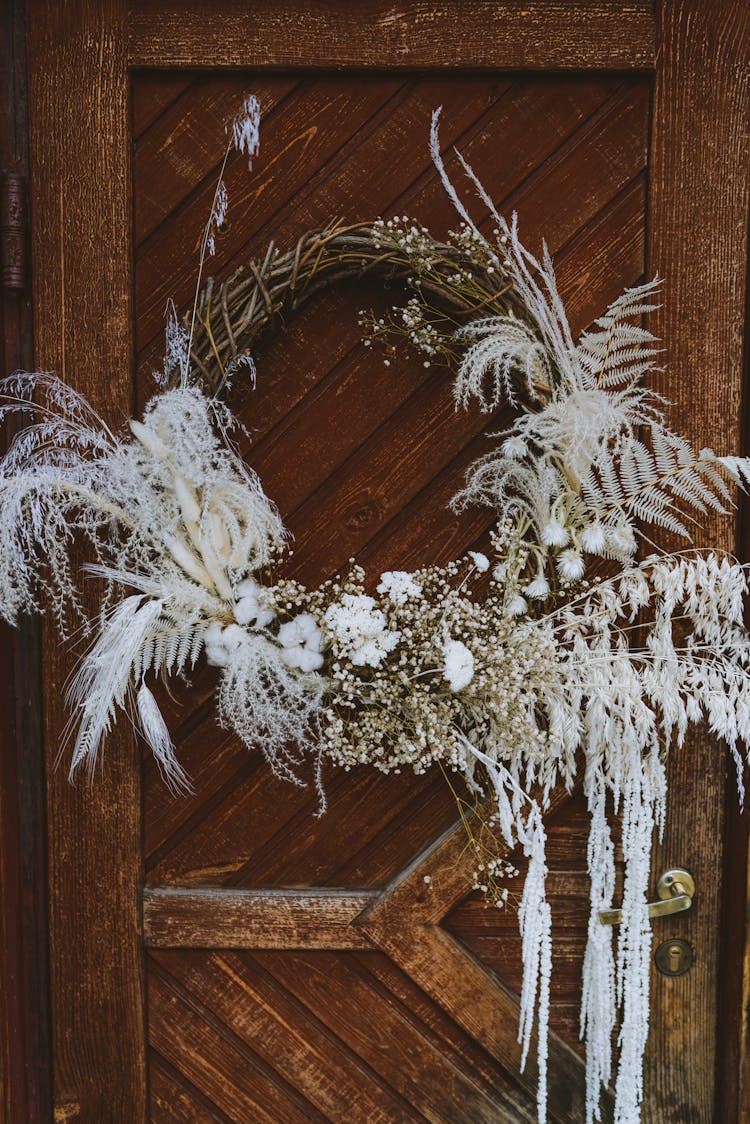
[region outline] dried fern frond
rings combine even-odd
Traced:
[[[660,280],[654,279],[647,283],[625,290],[594,323],[594,327],[580,336],[577,349],[581,368],[591,385],[603,388],[632,386],[653,368],[658,350],[656,337],[640,325],[632,322],[659,307],[649,299],[659,290]]]
[[[655,426],[651,430],[651,448],[634,436],[623,437],[614,449],[603,448],[581,483],[581,495],[589,512],[604,524],[611,523],[623,515],[689,538],[690,532],[685,520],[685,508],[704,513],[711,509],[724,514],[733,501],[728,483],[734,482],[745,489],[750,478],[750,458],[719,458],[709,449],[696,454],[687,441],[667,429]]]

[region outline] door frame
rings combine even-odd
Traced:
[[[516,0],[488,5],[479,0],[409,3],[285,0],[250,9],[238,0],[223,0],[209,21],[197,0],[76,0],[27,0],[32,256],[35,365],[71,379],[103,415],[129,416],[134,408],[132,196],[129,73],[134,68],[330,67],[651,72],[654,87],[647,212],[648,269],[667,279],[654,331],[668,342],[675,424],[700,447],[720,428],[726,450],[739,454],[742,435],[737,403],[741,401],[750,171],[746,139],[750,8],[732,0],[642,0],[527,4]],[[47,846],[55,1119],[135,1121],[147,1118],[147,1094],[142,902],[140,756],[125,724],[112,736],[96,785],[71,784],[54,760],[66,714],[57,690],[43,694],[43,723],[47,754]],[[734,817],[724,755],[709,738],[698,737],[669,763],[671,797],[666,835],[654,863],[692,865],[700,892],[686,932],[698,952],[693,970],[679,981],[654,979],[645,1118],[667,1122],[688,1091],[702,1118],[733,1119],[748,1098],[739,1026],[748,984],[739,967],[745,943],[747,829]],[[61,684],[70,670],[70,658],[47,623],[43,625],[43,681]],[[707,542],[734,551],[734,531],[709,524]],[[717,838],[736,848],[738,834],[742,859],[726,865]],[[719,980],[719,958],[730,956],[730,970]]]

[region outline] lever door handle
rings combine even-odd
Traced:
[[[658,901],[648,903],[648,914],[650,918],[674,914],[691,909],[696,884],[691,874],[686,870],[675,868],[664,872],[659,879],[657,886]],[[602,924],[609,925],[619,925],[622,920],[622,909],[617,909],[599,910],[599,917]]]

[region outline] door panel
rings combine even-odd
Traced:
[[[299,1102],[337,1119],[431,1119],[445,1122],[532,1119],[534,1091],[528,1077],[519,1088],[513,999],[519,990],[520,950],[514,909],[503,915],[466,892],[472,881],[433,877],[431,910],[442,931],[452,986],[427,997],[418,985],[425,968],[409,948],[393,949],[394,930],[409,929],[418,903],[408,898],[391,914],[387,890],[442,837],[462,841],[455,803],[440,771],[420,778],[327,769],[328,812],[316,819],[317,795],[274,780],[264,762],[217,728],[210,693],[216,674],[204,667],[169,706],[179,755],[196,781],[192,797],[168,797],[150,757],[144,763],[146,881],[151,893],[146,939],[154,940],[152,924],[166,926],[170,887],[191,888],[191,924],[222,908],[221,890],[327,889],[383,892],[361,900],[383,916],[361,945],[388,948],[396,963],[373,951],[280,949],[233,954],[160,949],[147,959],[151,1060],[232,1117],[234,1098],[256,1113],[270,1071],[291,1119]],[[518,208],[525,241],[535,249],[548,239],[576,331],[643,274],[649,81],[647,77],[382,73],[346,75],[293,72],[195,75],[188,84],[170,85],[165,74],[138,74],[133,87],[136,140],[134,167],[136,314],[139,401],[152,393],[151,371],[159,364],[165,301],[171,293],[180,307],[193,297],[198,233],[210,206],[223,153],[223,121],[245,91],[257,91],[262,105],[261,150],[249,175],[242,157],[228,165],[229,222],[214,259],[220,279],[274,241],[283,247],[338,216],[346,222],[406,213],[441,236],[457,223],[426,150],[431,110],[443,104],[444,141],[458,146],[506,214]],[[324,295],[296,316],[258,355],[258,387],[238,387],[230,400],[252,436],[240,445],[296,537],[287,573],[314,585],[334,574],[354,552],[376,582],[381,570],[444,562],[486,542],[493,513],[478,509],[458,519],[445,509],[465,470],[504,421],[472,410],[456,415],[446,369],[424,366],[403,349],[390,356],[362,346],[358,309],[385,310],[397,294],[364,284]],[[550,884],[558,923],[552,1025],[569,1047],[581,1051],[574,1016],[587,923],[586,820],[579,801],[562,799],[550,832]],[[470,979],[492,993],[489,970],[508,988],[508,1019],[498,1043],[456,1011]],[[557,1051],[577,1092],[557,1087],[556,1118],[580,1119],[580,1063],[561,1045]],[[234,1043],[218,1081],[205,1053],[219,1050],[217,1035]]]

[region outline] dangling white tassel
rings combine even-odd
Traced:
[[[141,733],[151,749],[166,784],[173,793],[192,791],[189,779],[177,760],[167,726],[154,696],[143,681],[137,693],[137,711]]]
[[[612,1036],[616,1020],[615,967],[611,926],[602,924],[598,911],[611,907],[615,880],[614,849],[606,816],[606,789],[603,777],[597,776],[588,785],[588,803],[591,819],[587,856],[590,885],[590,911],[587,942],[583,970],[580,1035],[586,1042],[586,1124],[601,1120],[599,1101],[601,1090],[609,1084],[612,1070]]]
[[[617,952],[617,999],[622,1008],[622,1019],[618,1043],[620,1054],[615,1090],[614,1124],[632,1124],[640,1120],[640,1107],[643,1097],[643,1060],[649,1029],[649,992],[651,941],[652,935],[647,906],[653,831],[663,790],[663,769],[656,752],[650,760],[644,760],[640,747],[634,747],[628,756],[626,785],[623,794],[623,849],[625,868],[622,913]]]
[[[520,786],[505,766],[474,746],[466,737],[458,734],[468,753],[484,764],[496,796],[501,831],[509,847],[519,842],[528,861],[528,865],[519,913],[523,969],[518,1040],[522,1047],[521,1071],[525,1069],[535,1021],[537,1025],[537,1048],[538,1070],[537,1106],[539,1124],[545,1124],[547,1111],[547,1074],[551,975],[552,963],[551,910],[546,898],[546,838],[540,806]],[[522,805],[530,806],[525,819]]]
[[[522,1045],[521,1071],[525,1066],[536,1014],[538,1070],[537,1107],[539,1124],[546,1122],[547,1098],[547,1071],[551,969],[551,910],[546,898],[546,838],[540,807],[534,801],[525,824],[519,814],[517,832],[525,855],[529,860],[519,914],[519,926],[522,942],[523,975],[519,1032],[519,1041]]]

